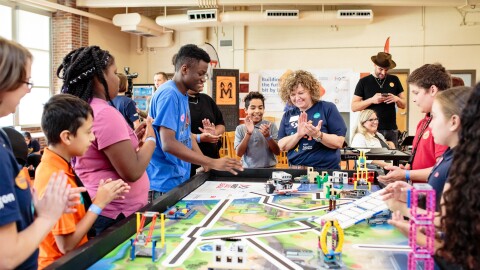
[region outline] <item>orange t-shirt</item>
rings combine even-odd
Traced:
[[[77,213],[63,214],[53,228],[42,242],[40,246],[39,260],[38,258],[39,269],[43,269],[64,255],[60,251],[57,246],[54,235],[66,235],[75,232],[77,223],[85,216],[86,212],[82,197],[80,205],[76,206]],[[45,148],[41,161],[36,170],[34,184],[35,188],[40,196],[44,193],[51,176],[53,172],[64,171],[68,178],[68,184],[70,184],[72,188],[77,187],[75,180],[75,175],[71,167],[64,159],[47,148]],[[88,241],[86,234],[77,246],[80,246]]]

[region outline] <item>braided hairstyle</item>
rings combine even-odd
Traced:
[[[480,123],[478,120],[480,117],[480,82],[475,87],[461,115],[461,125],[460,140],[458,145],[455,150],[454,157],[450,170],[448,181],[451,186],[443,195],[444,201],[445,212],[441,220],[441,225],[445,232],[445,244],[439,250],[439,255],[446,258],[450,262],[461,265],[465,269],[480,269],[480,250],[478,244],[480,241],[480,197],[478,193],[480,189]]]
[[[57,70],[57,77],[63,80],[62,93],[71,94],[78,97],[87,102],[91,101],[94,95],[94,78],[95,76],[104,87],[105,91],[106,100],[111,103],[108,89],[108,85],[105,79],[103,72],[114,63],[114,58],[108,51],[100,49],[98,46],[90,46],[88,47],[82,47],[74,50],[65,56],[62,63]]]

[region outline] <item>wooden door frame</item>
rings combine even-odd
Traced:
[[[409,102],[410,98],[409,89],[408,83],[407,82],[406,89],[404,87],[404,92],[407,92],[406,97],[406,128],[407,134],[409,131],[409,117],[410,113],[409,109]],[[410,73],[410,69],[394,69],[388,71],[388,74],[393,75],[402,74],[406,74],[408,79],[408,77]]]

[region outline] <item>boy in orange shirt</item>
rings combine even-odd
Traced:
[[[89,104],[75,96],[64,94],[60,94],[52,97],[44,106],[41,124],[49,145],[45,150],[40,164],[37,168],[34,184],[35,188],[41,195],[45,190],[53,172],[64,171],[72,188],[83,185],[70,164],[71,157],[80,156],[86,152],[94,139],[92,131],[93,112]],[[88,241],[87,234],[96,219],[106,205],[116,198],[121,198],[123,193],[128,192],[130,187],[122,180],[114,180],[109,179],[101,182],[93,202],[86,192],[82,193],[81,204],[77,206],[77,213],[63,214],[50,232],[40,245],[40,253],[38,261],[41,270],[68,252]]]

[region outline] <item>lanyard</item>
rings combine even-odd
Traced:
[[[431,116],[427,116],[429,117],[423,126],[419,134],[417,141],[413,150],[412,155],[409,162],[412,167],[413,163],[413,162],[418,149],[418,145],[419,145],[421,138],[422,140],[423,135],[428,127],[432,119],[432,117]]]

